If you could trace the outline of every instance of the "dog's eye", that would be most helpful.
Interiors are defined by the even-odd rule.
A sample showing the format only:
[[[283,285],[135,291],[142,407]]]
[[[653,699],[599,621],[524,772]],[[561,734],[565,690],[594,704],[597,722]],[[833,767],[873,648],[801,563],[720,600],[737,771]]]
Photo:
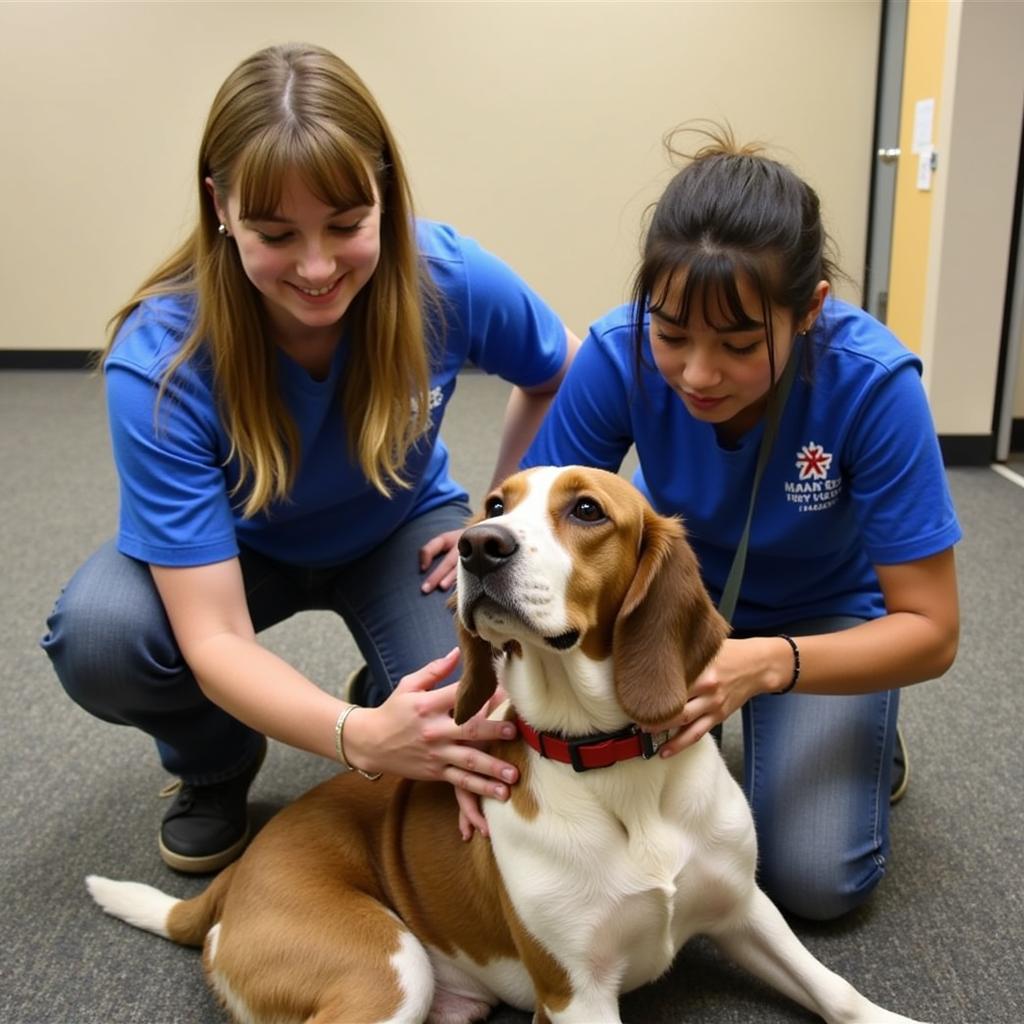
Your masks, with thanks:
[[[487,518],[492,518],[500,516],[504,514],[504,504],[501,498],[497,496],[493,496],[488,498],[485,504],[485,513]]]
[[[574,518],[585,523],[596,523],[602,521],[606,518],[604,511],[600,504],[595,499],[584,497],[577,500],[571,511],[570,515]]]

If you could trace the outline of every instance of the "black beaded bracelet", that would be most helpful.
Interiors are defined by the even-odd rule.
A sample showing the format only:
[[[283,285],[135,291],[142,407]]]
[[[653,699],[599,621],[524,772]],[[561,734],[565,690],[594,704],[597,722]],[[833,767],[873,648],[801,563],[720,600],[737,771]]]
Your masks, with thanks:
[[[789,644],[793,652],[794,666],[792,677],[789,683],[781,690],[774,691],[774,695],[782,695],[787,693],[795,687],[800,675],[800,654],[798,646],[796,642],[791,636],[784,634],[778,634],[778,636]]]

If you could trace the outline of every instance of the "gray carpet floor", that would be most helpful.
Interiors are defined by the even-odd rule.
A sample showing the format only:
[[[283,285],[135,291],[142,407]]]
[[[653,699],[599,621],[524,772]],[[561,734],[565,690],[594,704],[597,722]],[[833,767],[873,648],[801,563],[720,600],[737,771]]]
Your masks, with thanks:
[[[203,986],[198,955],[104,916],[87,896],[82,879],[90,872],[147,882],[184,896],[196,893],[203,883],[174,874],[159,861],[154,838],[163,807],[157,793],[167,781],[147,737],[91,719],[64,695],[36,643],[54,598],[75,567],[114,530],[117,502],[100,382],[83,372],[0,372],[0,549],[3,553],[0,626],[0,691],[2,698],[0,765],[0,1021],[10,1024],[208,1024],[226,1019]],[[1024,490],[988,469],[952,469],[949,475],[966,536],[958,550],[963,618],[960,657],[946,678],[905,692],[902,719],[913,763],[909,793],[893,814],[894,849],[889,874],[867,907],[839,923],[818,926],[795,920],[794,928],[815,954],[881,1004],[935,1024],[1016,1023],[1024,1019],[1022,812],[1024,808],[1021,691],[1024,656]],[[633,1024],[800,1022],[813,1018],[722,960],[707,943],[695,940],[661,981],[623,999],[623,1018]],[[497,440],[494,416],[506,393],[505,385],[477,374],[465,374],[444,426],[458,476],[478,501],[488,480]],[[356,663],[355,648],[337,619],[327,613],[299,616],[268,633],[267,642],[324,686],[337,686]],[[251,795],[260,822],[333,770],[330,765],[274,743]],[[725,735],[726,758],[738,769],[738,737],[731,721]],[[498,1024],[526,1024],[528,1016],[500,1007],[491,1019]]]

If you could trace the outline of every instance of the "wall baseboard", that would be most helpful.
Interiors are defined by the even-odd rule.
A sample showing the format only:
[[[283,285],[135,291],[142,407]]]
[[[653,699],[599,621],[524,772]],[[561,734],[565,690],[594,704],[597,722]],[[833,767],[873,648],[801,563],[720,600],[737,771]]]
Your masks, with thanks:
[[[80,370],[93,368],[99,350],[53,349],[28,350],[24,349],[0,349],[0,370]]]
[[[938,439],[945,466],[986,466],[991,464],[994,451],[994,439],[992,434],[972,435],[945,435],[939,434]]]
[[[1016,452],[1024,451],[1024,418],[1015,418],[1012,422],[1010,443],[1011,451]]]

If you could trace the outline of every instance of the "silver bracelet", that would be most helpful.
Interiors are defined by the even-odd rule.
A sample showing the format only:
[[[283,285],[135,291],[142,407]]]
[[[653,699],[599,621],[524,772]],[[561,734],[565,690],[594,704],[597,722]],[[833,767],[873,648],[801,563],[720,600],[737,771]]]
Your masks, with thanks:
[[[343,736],[345,723],[348,717],[359,705],[349,704],[339,713],[335,726],[335,748],[337,759],[346,771],[354,771],[371,781],[375,781],[381,777],[381,772],[369,773],[351,764],[345,756]]]

